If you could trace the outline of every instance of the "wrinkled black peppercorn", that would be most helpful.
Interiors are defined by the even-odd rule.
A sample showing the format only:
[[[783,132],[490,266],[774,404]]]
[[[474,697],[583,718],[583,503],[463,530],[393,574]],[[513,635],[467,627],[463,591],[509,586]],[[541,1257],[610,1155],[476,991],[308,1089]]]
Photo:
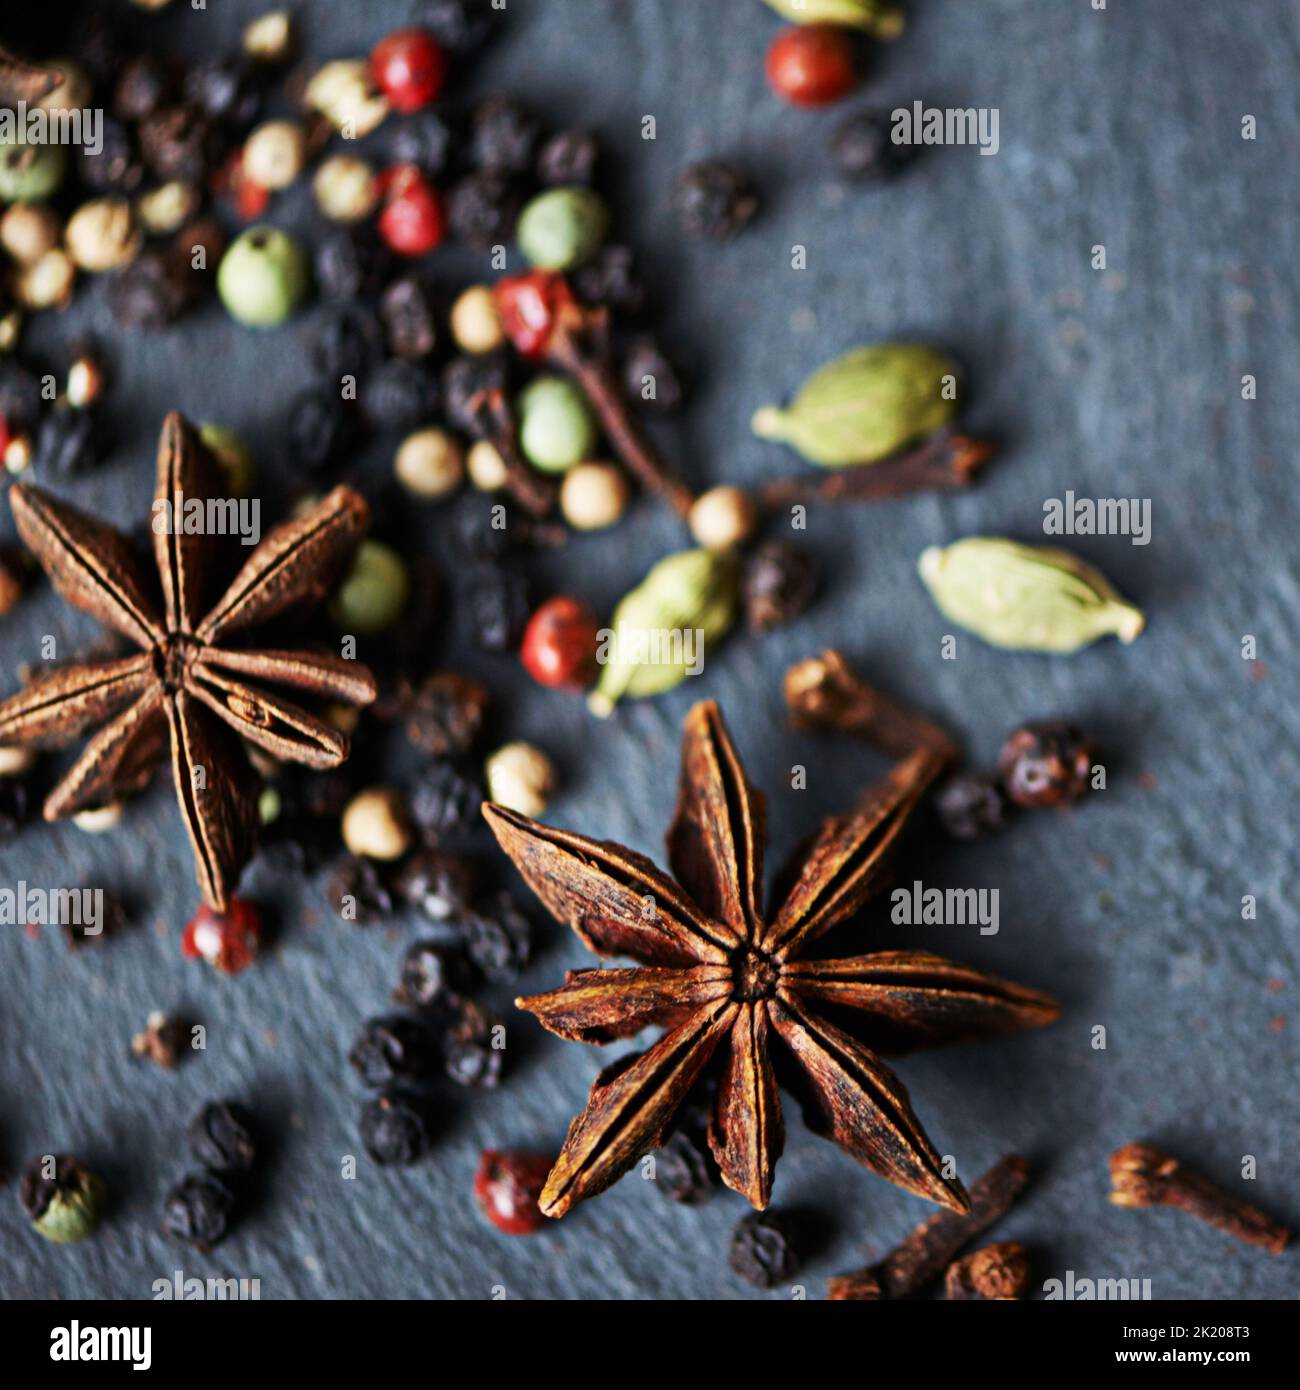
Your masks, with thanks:
[[[533,935],[532,924],[508,893],[502,892],[479,904],[476,911],[466,916],[464,928],[467,954],[474,965],[490,980],[513,980],[527,965],[531,955]]]
[[[394,898],[381,870],[371,859],[348,855],[335,868],[330,875],[326,888],[327,898],[341,914],[345,908],[350,909],[349,919],[363,925],[390,917],[394,908]]]
[[[536,171],[539,182],[546,185],[590,184],[593,180],[599,153],[599,144],[590,132],[579,130],[558,132],[544,142],[538,154]]]
[[[373,427],[386,430],[405,430],[426,422],[437,413],[439,402],[438,383],[422,365],[396,357],[384,363],[369,375],[363,386],[361,399],[365,415]]]
[[[1006,803],[996,778],[970,773],[956,773],[938,789],[934,799],[935,812],[945,832],[954,839],[974,840],[1002,829],[1006,815]]]
[[[457,549],[469,560],[480,562],[492,562],[503,558],[512,552],[516,544],[515,527],[499,525],[500,512],[491,502],[468,493],[455,507],[452,518],[452,538]]]
[[[261,93],[247,64],[240,58],[223,57],[204,61],[191,68],[185,75],[183,90],[186,101],[210,118],[238,126],[249,126],[257,115],[261,102]]]
[[[492,1037],[495,1021],[478,1005],[470,1000],[462,999],[457,1002],[457,1013],[443,1040],[444,1069],[448,1077],[458,1084],[473,1088],[492,1089],[498,1085],[504,1058],[503,1049],[492,1047]]]
[[[708,1111],[695,1108],[680,1119],[671,1133],[655,1154],[655,1184],[658,1191],[669,1200],[685,1205],[699,1205],[713,1195],[717,1185],[717,1169],[707,1144]]]
[[[435,849],[426,849],[410,855],[403,864],[395,882],[395,890],[407,904],[429,920],[440,922],[465,915],[469,910],[476,886],[477,876],[474,864],[463,856]]]
[[[309,352],[314,367],[331,383],[338,383],[343,376],[361,377],[379,361],[383,351],[383,336],[378,319],[362,305],[344,302],[326,305],[314,325],[309,338]]]
[[[370,231],[333,228],[322,235],[315,252],[314,265],[317,286],[326,297],[350,299],[378,293],[391,272],[393,262],[391,253]]]
[[[132,922],[131,914],[125,902],[115,893],[103,891],[98,919],[95,923],[64,921],[63,928],[65,939],[72,948],[97,944],[119,935],[130,927]]]
[[[65,477],[77,476],[94,468],[102,458],[101,423],[97,413],[89,409],[60,408],[52,411],[43,418],[37,430],[33,461],[38,472]]]
[[[452,133],[446,122],[435,112],[425,111],[410,117],[395,127],[389,142],[390,164],[408,164],[415,165],[431,176],[436,177],[445,171],[451,149]]]
[[[474,111],[470,147],[470,158],[478,168],[513,174],[524,173],[531,169],[533,152],[541,132],[540,123],[516,103],[505,97],[495,96],[482,101]]]
[[[817,567],[807,551],[783,541],[768,541],[756,548],[745,562],[742,574],[742,591],[747,623],[755,632],[766,632],[801,615],[811,603],[817,588]]]
[[[573,273],[572,280],[576,295],[589,305],[606,307],[615,312],[629,316],[638,314],[644,306],[646,295],[645,286],[636,269],[634,253],[629,247],[619,244],[607,244],[600,249],[593,258]]]
[[[0,357],[0,415],[12,432],[32,429],[41,413],[43,404],[41,383],[36,375],[13,358]]]
[[[511,651],[518,646],[531,611],[527,578],[521,569],[505,561],[495,564],[478,566],[471,577],[468,606],[475,639],[483,649],[494,651]]]
[[[371,1018],[364,1023],[349,1052],[349,1062],[366,1085],[381,1087],[400,1082],[416,1081],[428,1075],[433,1063],[434,1053],[432,1040],[426,1028],[416,1020],[400,1016]]]
[[[423,941],[414,943],[407,951],[402,962],[398,985],[394,993],[394,1001],[411,1008],[427,1011],[452,1007],[457,1001],[457,995],[469,986],[468,964],[458,947],[436,942]]]
[[[118,75],[113,98],[114,114],[123,122],[138,122],[154,114],[170,96],[173,90],[173,75],[169,64],[157,56],[143,53],[128,59]]]
[[[490,413],[487,398],[495,393],[506,394],[509,382],[508,361],[503,353],[489,353],[478,357],[460,356],[452,358],[442,371],[442,390],[445,412],[450,423],[459,430],[477,437],[487,430]]]
[[[521,191],[503,174],[485,170],[458,179],[449,192],[446,205],[448,225],[454,237],[471,248],[485,250],[499,244],[509,244],[523,200]]]
[[[235,1194],[227,1183],[215,1172],[189,1173],[168,1193],[164,1203],[162,1226],[164,1234],[193,1248],[204,1254],[226,1236],[235,1206]]]
[[[187,1132],[188,1141],[194,1157],[207,1168],[222,1174],[245,1173],[251,1169],[257,1156],[257,1145],[253,1118],[243,1106],[235,1102],[214,1101],[205,1104],[191,1122]]]
[[[435,761],[423,773],[410,794],[410,810],[413,821],[433,839],[452,834],[477,820],[482,794],[479,785],[449,762]]]
[[[142,155],[147,166],[163,183],[175,180],[192,184],[203,184],[215,164],[220,148],[213,125],[202,113],[192,107],[176,106],[158,110],[140,122],[137,131]]]
[[[356,419],[354,407],[343,399],[337,387],[326,386],[303,390],[291,400],[284,421],[282,448],[286,467],[310,474],[320,474],[345,458],[356,435]]]
[[[623,367],[624,388],[629,400],[643,409],[667,413],[678,409],[682,403],[683,393],[680,381],[675,370],[651,335],[641,335],[632,342],[624,358]]]
[[[142,180],[144,171],[136,152],[135,143],[127,127],[120,122],[106,118],[103,123],[100,142],[93,153],[85,146],[78,147],[78,171],[83,182],[90,188],[98,192],[129,192],[135,189]]]
[[[718,240],[728,239],[749,221],[757,210],[758,202],[744,176],[734,168],[719,161],[705,161],[689,166],[679,175],[674,188],[673,201],[682,229],[691,237]]]
[[[774,1288],[792,1278],[797,1271],[800,1263],[796,1245],[796,1229],[790,1219],[770,1211],[752,1213],[741,1220],[733,1233],[729,1254],[729,1264],[736,1274],[761,1288]]]
[[[439,43],[457,52],[463,53],[479,46],[487,39],[491,31],[493,12],[492,7],[481,0],[426,0],[418,12],[418,23],[432,33]]]
[[[895,144],[892,138],[892,118],[888,111],[860,111],[849,116],[838,125],[832,134],[830,146],[831,155],[839,171],[849,177],[864,181],[881,181],[893,176],[914,156],[917,147],[907,144]]]
[[[363,1106],[360,1117],[360,1133],[363,1146],[372,1160],[383,1166],[408,1165],[417,1162],[428,1150],[432,1141],[431,1114],[427,1097],[399,1088],[390,1088]]]
[[[1056,806],[1077,800],[1089,790],[1095,751],[1093,744],[1078,728],[1064,721],[1046,721],[1022,726],[1008,737],[999,756],[998,769],[1006,795],[1019,806],[1033,808]]]
[[[421,359],[432,353],[437,343],[437,331],[434,299],[429,286],[417,275],[405,275],[393,281],[384,292],[380,302],[380,311],[389,350],[395,356],[408,359]]]
[[[152,329],[161,328],[175,321],[185,311],[194,286],[186,268],[173,256],[156,247],[145,247],[131,264],[111,278],[107,292],[110,311],[121,326]]]
[[[440,758],[460,755],[469,751],[480,731],[489,700],[489,693],[483,684],[454,673],[437,673],[424,680],[412,695],[407,711],[406,733],[410,742],[418,748]]]

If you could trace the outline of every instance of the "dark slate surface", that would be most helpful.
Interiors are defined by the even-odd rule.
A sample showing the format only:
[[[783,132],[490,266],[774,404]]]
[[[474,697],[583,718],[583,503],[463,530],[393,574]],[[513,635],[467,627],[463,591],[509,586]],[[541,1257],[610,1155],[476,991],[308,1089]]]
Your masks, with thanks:
[[[620,206],[664,291],[666,324],[697,375],[693,408],[665,439],[699,482],[777,475],[793,460],[749,438],[748,416],[834,353],[864,340],[907,333],[951,345],[970,367],[974,423],[1003,437],[1005,450],[976,492],[812,518],[832,583],[806,622],[769,640],[734,639],[695,684],[596,726],[578,701],[529,688],[508,661],[483,662],[517,735],[541,740],[565,770],[552,820],[657,853],[674,796],[677,726],[693,698],[719,697],[772,809],[773,859],[884,763],[864,750],[785,731],[778,684],[787,663],[836,643],[879,681],[947,721],[984,763],[1020,717],[1074,715],[1103,740],[1111,786],[1076,813],[1027,817],[993,845],[938,851],[916,865],[928,884],[1000,889],[1001,933],[866,922],[845,932],[854,949],[922,944],[1058,993],[1066,1008],[1058,1026],[1017,1040],[917,1057],[899,1067],[936,1142],[969,1180],[1010,1148],[1035,1160],[1036,1187],[997,1234],[1031,1243],[1041,1276],[1150,1278],[1155,1297],[1295,1297],[1296,1261],[1249,1251],[1175,1213],[1128,1214],[1107,1205],[1105,1155],[1129,1138],[1153,1137],[1296,1220],[1294,797],[1296,783],[1294,410],[1298,381],[1294,167],[1300,147],[1295,6],[1053,3],[917,0],[908,36],[875,55],[864,101],[998,106],[1002,152],[935,151],[892,189],[864,194],[836,183],[823,148],[832,117],[791,112],[766,94],[761,61],[776,22],[756,0],[512,0],[505,32],[477,84],[517,89],[559,122],[592,123],[613,151]],[[369,932],[331,923],[317,893],[288,901],[276,947],[255,971],[228,981],[178,959],[178,934],[195,901],[189,854],[165,791],[155,791],[109,837],[41,827],[0,852],[0,884],[86,881],[143,889],[151,924],[102,950],[73,956],[55,933],[0,941],[0,1143],[10,1167],[47,1148],[76,1150],[108,1178],[116,1203],[101,1238],[70,1250],[31,1237],[10,1192],[0,1204],[0,1288],[6,1296],[142,1296],[171,1273],[259,1277],[264,1298],[417,1297],[736,1298],[754,1295],[726,1269],[726,1241],[745,1204],[729,1193],[696,1210],[673,1207],[635,1175],[538,1238],[512,1241],[484,1227],[468,1197],[481,1146],[557,1145],[600,1062],[511,1015],[509,1084],[493,1096],[449,1095],[437,1155],[414,1170],[340,1176],[360,1098],[343,1060],[351,1033],[383,1001],[413,924]],[[1149,632],[1131,649],[1108,642],[1070,660],[1001,654],[963,637],[956,662],[939,659],[944,627],[913,573],[923,547],[982,530],[1035,539],[1045,497],[1078,494],[1153,498],[1153,543],[1087,537],[1074,543],[1149,611]],[[77,498],[125,523],[144,517],[156,427],[169,406],[249,430],[275,487],[270,427],[288,390],[307,379],[298,327],[256,338],[209,309],[171,334],[113,339],[120,449]],[[178,1136],[198,1101],[218,1093],[249,1097],[275,1137],[262,1203],[218,1253],[202,1259],[156,1234],[161,1195],[183,1166]],[[809,1214],[817,1238],[803,1275],[816,1297],[827,1275],[887,1249],[928,1212],[791,1121],[774,1204]],[[674,170],[715,151],[744,160],[764,187],[762,221],[724,249],[680,245],[664,206]],[[680,537],[671,519],[643,505],[617,534],[580,541],[549,568],[570,587],[606,606]],[[129,1038],[152,1008],[186,1011],[208,1027],[209,1050],[171,1076],[128,1060]],[[363,50],[401,6],[311,5],[313,51],[334,56]],[[45,632],[71,643],[91,630],[45,593],[3,624],[3,683]],[[233,1],[196,15],[180,4],[146,23],[194,53],[221,49],[258,5]],[[542,989],[588,958],[554,927],[523,985]],[[58,328],[111,325],[94,290]],[[1239,653],[1245,633],[1258,638],[1256,677]],[[1242,374],[1258,376],[1258,401],[1238,399]],[[789,791],[792,765],[808,766],[809,790]],[[657,142],[638,139],[644,113],[658,118]],[[292,225],[302,200],[288,197],[274,215]],[[1244,1155],[1258,1161],[1258,1181],[1237,1181]],[[459,665],[462,647],[451,639],[434,659]],[[1260,122],[1256,142],[1238,136],[1244,113]],[[383,474],[387,450],[376,447],[362,467]],[[807,246],[808,269],[790,270],[793,245]],[[1104,274],[1088,266],[1096,243],[1108,248]],[[1258,918],[1242,921],[1242,895],[1257,897]]]

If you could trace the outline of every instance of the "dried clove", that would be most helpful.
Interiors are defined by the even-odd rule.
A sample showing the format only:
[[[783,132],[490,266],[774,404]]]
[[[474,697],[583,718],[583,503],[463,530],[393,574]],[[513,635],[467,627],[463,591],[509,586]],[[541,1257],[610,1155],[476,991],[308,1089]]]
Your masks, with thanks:
[[[1017,1242],[999,1242],[976,1250],[951,1264],[945,1276],[945,1296],[952,1301],[974,1300],[1007,1301],[1023,1299],[1028,1291],[1030,1274],[1028,1254],[1024,1246]]]

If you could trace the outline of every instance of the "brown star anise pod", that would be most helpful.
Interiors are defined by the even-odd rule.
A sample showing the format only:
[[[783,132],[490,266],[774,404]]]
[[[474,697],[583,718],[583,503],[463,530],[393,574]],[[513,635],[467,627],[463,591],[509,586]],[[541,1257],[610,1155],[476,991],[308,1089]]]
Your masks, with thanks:
[[[376,697],[374,676],[358,662],[302,650],[263,650],[231,643],[262,623],[324,597],[368,525],[368,506],[355,492],[341,486],[303,515],[273,530],[254,551],[215,606],[205,610],[205,580],[211,575],[211,538],[205,526],[190,528],[194,502],[224,496],[217,465],[185,419],[173,412],[164,422],[158,455],[152,544],[163,593],[161,614],[128,541],[115,530],[32,486],[16,485],[9,494],[18,531],[64,599],[128,638],[142,653],[125,659],[57,669],[0,705],[0,745],[64,746],[94,726],[101,726],[44,804],[45,819],[54,821],[112,801],[145,785],[164,756],[168,736],[178,802],[195,854],[198,884],[209,905],[224,911],[253,848],[256,825],[256,779],[239,740],[245,739],[274,756],[319,768],[335,767],[347,758],[349,740],[333,726],[254,681],[297,688],[315,696],[365,705]]]
[[[961,1182],[950,1177],[912,1110],[905,1087],[878,1056],[1042,1025],[1058,1015],[1049,997],[928,953],[895,951],[837,959],[804,959],[813,942],[856,911],[883,884],[888,855],[945,758],[931,750],[916,751],[864,794],[849,815],[828,819],[795,866],[790,890],[776,913],[766,917],[762,903],[765,798],[749,783],[716,704],[707,701],[692,708],[685,723],[679,801],[667,844],[675,881],[632,850],[548,827],[492,803],[483,808],[495,834],[535,894],[598,955],[630,955],[640,968],[571,971],[563,988],[516,1001],[559,1037],[601,1044],[631,1037],[651,1024],[670,1030],[646,1052],[620,1060],[594,1082],[585,1110],[574,1121],[539,1201],[553,1218],[609,1186],[645,1153],[659,1146],[678,1107],[717,1053],[719,1077],[709,1139],[725,1182],[760,1209],[767,1205],[784,1138],[773,1043],[778,1040],[812,1128],[841,1145],[854,1159],[907,1190],[957,1210],[969,1208]],[[828,1008],[865,1014],[862,1038],[845,1031],[824,1015]]]

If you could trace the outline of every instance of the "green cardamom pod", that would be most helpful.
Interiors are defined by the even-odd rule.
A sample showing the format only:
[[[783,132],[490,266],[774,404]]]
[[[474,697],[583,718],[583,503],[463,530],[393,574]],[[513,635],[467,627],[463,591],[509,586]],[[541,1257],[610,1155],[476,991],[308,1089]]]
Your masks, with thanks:
[[[800,24],[829,23],[859,28],[875,39],[896,39],[904,28],[904,11],[895,0],[765,0],[770,7],[789,21]]]
[[[970,537],[945,547],[930,547],[921,554],[918,569],[941,613],[996,647],[1059,653],[1073,652],[1112,633],[1128,644],[1145,628],[1143,612],[1125,601],[1099,571],[1068,552],[1050,547],[1030,546],[994,537]]]
[[[855,349],[820,368],[804,384],[787,410],[774,406],[763,407],[753,416],[752,429],[758,436],[788,443],[812,463],[831,468],[873,463],[948,424],[956,409],[955,391],[950,389],[958,374],[956,365],[946,354],[925,345],[901,343],[884,343]]]
[[[593,712],[602,717],[609,715],[621,697],[646,697],[674,688],[690,674],[699,674],[708,647],[727,633],[736,618],[738,587],[736,562],[731,555],[693,548],[664,558],[651,569],[642,582],[622,599],[614,613],[612,630],[598,648],[601,676],[587,703]]]

